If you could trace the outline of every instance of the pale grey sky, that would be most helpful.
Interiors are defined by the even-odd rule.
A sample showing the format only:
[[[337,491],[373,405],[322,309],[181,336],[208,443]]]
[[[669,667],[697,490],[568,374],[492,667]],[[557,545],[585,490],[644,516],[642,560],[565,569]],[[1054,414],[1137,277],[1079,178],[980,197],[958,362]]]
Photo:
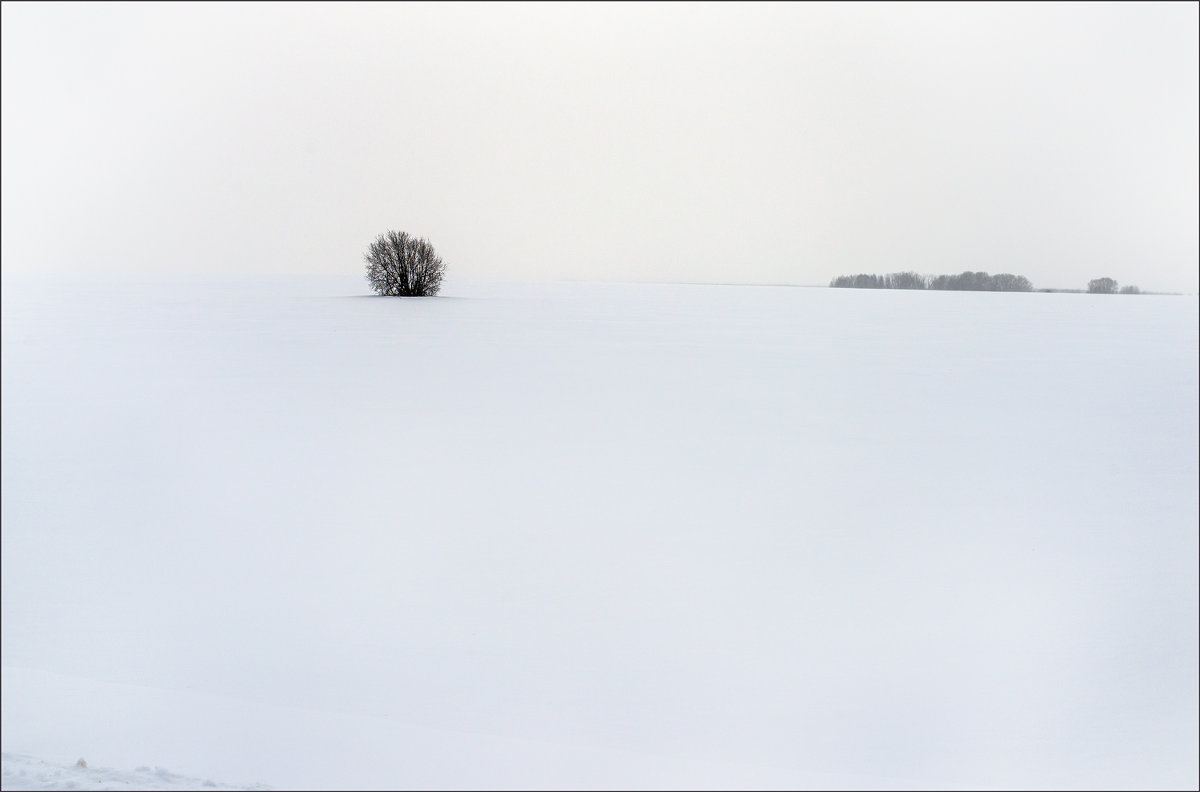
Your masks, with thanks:
[[[1200,185],[1198,4],[937,4],[162,4],[3,3],[2,10],[2,265],[5,272],[71,270],[358,273],[369,241],[389,227],[428,237],[447,262],[447,277],[602,279],[826,284],[836,274],[912,270],[932,274],[977,270],[1024,274],[1039,287],[1079,288],[1100,275],[1149,290],[1197,292]]]

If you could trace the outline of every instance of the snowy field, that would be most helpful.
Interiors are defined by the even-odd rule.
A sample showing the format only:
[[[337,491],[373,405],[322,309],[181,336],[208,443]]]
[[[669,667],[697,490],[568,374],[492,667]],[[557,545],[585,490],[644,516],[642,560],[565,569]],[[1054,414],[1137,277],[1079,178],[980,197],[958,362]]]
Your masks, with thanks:
[[[1196,297],[874,291],[740,286],[447,282],[438,299],[368,298],[363,278],[38,280],[5,275],[2,295],[2,734],[4,788],[126,788],[1197,788],[1198,763],[1198,317]]]

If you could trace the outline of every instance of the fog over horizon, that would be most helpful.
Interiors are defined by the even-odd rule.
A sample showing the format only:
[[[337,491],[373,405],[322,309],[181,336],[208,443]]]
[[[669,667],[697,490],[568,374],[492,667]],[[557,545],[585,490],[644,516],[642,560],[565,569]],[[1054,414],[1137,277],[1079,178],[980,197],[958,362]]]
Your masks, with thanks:
[[[4,4],[2,8],[2,266],[5,273],[357,273],[369,241],[388,228],[427,237],[446,260],[448,278],[664,281],[825,285],[836,275],[911,270],[928,275],[976,270],[1024,274],[1038,288],[1080,289],[1103,275],[1148,291],[1197,293],[1200,256],[1200,18],[1197,3],[961,4]]]

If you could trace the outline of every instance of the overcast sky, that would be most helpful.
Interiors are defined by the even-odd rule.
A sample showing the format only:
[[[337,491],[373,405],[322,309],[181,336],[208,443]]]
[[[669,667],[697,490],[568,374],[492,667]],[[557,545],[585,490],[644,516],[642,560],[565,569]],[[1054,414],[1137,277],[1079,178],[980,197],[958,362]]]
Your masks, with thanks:
[[[909,270],[930,274],[977,270],[1023,274],[1039,287],[1081,288],[1100,275],[1150,290],[1196,292],[1200,206],[1198,4],[1149,4],[494,4],[6,4],[2,6],[3,269],[10,272],[61,269],[358,274],[369,241],[389,227],[428,237],[447,261],[447,276],[826,284],[836,274]]]

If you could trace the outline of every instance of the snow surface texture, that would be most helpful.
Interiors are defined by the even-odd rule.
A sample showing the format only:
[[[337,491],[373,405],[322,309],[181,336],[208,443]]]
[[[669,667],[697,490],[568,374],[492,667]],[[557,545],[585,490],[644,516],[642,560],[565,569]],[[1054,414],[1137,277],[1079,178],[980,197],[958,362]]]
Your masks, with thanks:
[[[205,779],[191,778],[173,774],[161,768],[139,767],[130,772],[117,771],[110,768],[89,767],[82,758],[69,765],[51,763],[24,755],[3,753],[0,757],[3,765],[1,787],[6,790],[71,790],[86,789],[109,790],[136,790],[140,789],[171,790],[265,789],[265,787],[232,787]]]
[[[16,772],[101,788],[74,760],[105,768],[167,767],[182,786],[202,778],[286,788],[1196,788],[1199,782],[1197,313],[1197,298],[835,290],[816,288],[446,282],[442,298],[368,298],[362,278],[230,279],[147,278],[60,284],[4,277],[2,387],[2,740],[5,790]]]

